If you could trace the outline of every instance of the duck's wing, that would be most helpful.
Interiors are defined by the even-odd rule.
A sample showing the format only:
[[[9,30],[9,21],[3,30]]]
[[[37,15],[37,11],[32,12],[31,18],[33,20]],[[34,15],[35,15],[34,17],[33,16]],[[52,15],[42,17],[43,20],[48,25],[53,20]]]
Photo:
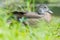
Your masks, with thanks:
[[[44,16],[42,15],[37,14],[39,13],[34,12],[29,12],[23,15],[28,18],[40,18]]]

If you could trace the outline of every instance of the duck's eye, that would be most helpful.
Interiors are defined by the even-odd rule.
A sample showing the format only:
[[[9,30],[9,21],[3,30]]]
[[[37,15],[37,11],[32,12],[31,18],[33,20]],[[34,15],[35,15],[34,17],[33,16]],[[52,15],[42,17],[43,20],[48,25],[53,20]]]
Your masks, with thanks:
[[[45,6],[44,8],[46,8]]]

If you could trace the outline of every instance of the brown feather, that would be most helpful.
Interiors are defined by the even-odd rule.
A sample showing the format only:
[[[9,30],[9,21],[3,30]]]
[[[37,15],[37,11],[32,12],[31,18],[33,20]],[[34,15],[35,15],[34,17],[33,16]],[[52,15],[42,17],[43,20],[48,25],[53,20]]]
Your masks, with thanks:
[[[43,17],[43,15],[41,15],[37,14],[39,13],[33,12],[29,12],[23,15],[28,18],[36,18],[34,19],[39,18]]]

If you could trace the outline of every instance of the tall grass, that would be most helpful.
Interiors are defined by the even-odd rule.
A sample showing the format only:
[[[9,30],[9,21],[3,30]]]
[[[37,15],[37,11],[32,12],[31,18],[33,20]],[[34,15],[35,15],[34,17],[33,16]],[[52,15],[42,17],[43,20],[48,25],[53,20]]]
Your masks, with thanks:
[[[14,7],[12,7],[9,9],[8,10],[9,6],[7,9],[0,8],[0,40],[60,40],[60,18],[58,17],[53,16],[52,19],[53,20],[49,23],[45,22],[46,21],[42,19],[40,20],[39,21],[36,25],[32,26],[27,25],[27,26],[22,25],[22,23],[19,23],[14,20],[13,18],[12,22],[14,23],[10,26],[9,25],[7,22],[7,20],[10,15],[7,15],[7,13],[9,13],[12,9]],[[30,11],[31,11],[30,4],[31,1],[27,1],[27,10]],[[34,9],[33,11],[35,10],[33,6],[33,10]],[[34,3],[33,2],[33,4],[34,4]],[[35,26],[37,27],[34,27]]]
[[[44,20],[40,20],[38,24],[39,25],[34,25],[37,27],[26,26],[28,27],[23,26],[22,23],[19,23],[15,21],[13,21],[13,25],[9,26],[10,25],[6,23],[8,16],[6,13],[7,13],[7,10],[2,8],[0,8],[0,40],[60,40],[60,18],[56,17],[53,16],[53,18],[51,22],[50,23],[46,23]],[[12,28],[9,28],[10,27]]]

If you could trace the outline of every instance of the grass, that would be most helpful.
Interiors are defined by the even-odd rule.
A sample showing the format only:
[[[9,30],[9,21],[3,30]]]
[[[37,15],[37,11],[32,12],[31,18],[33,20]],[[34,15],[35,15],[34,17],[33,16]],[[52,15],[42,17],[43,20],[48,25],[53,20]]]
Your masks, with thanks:
[[[9,7],[7,7],[7,10],[2,8],[0,8],[0,40],[60,40],[60,14],[59,16],[60,10],[59,12],[60,8],[56,7],[52,7],[52,9],[55,15],[53,15],[52,20],[50,23],[48,23],[45,21],[41,19],[36,25],[29,26],[29,25],[25,27],[25,26],[21,24],[23,23],[19,23],[13,20],[12,19],[13,25],[9,26],[10,25],[6,23],[9,16],[6,14],[9,13],[11,11],[13,10],[11,9],[15,9],[16,8],[17,10],[16,4],[17,5],[16,3],[13,3],[11,6],[11,8]],[[29,0],[26,1],[27,8],[24,8],[28,11],[32,11],[30,10],[35,11],[34,6],[31,10],[30,5],[31,0],[27,1]],[[23,4],[25,3],[23,2],[19,2],[23,0],[19,0],[19,1],[18,5]],[[33,4],[35,7],[35,1],[33,0]],[[8,2],[6,2],[7,5],[5,6],[8,6]],[[11,1],[13,0],[9,1],[9,2],[13,2]],[[40,1],[44,2],[42,0]],[[23,10],[22,7],[21,10]],[[12,1],[14,2],[14,0]],[[8,10],[9,8],[10,10]],[[34,28],[34,26],[35,26],[35,27]],[[9,28],[10,27],[12,28]]]
[[[35,25],[37,27],[25,26],[27,27],[23,26],[22,25],[22,24],[15,21],[12,22],[15,23],[11,26],[9,26],[13,28],[10,29],[8,24],[6,23],[7,19],[9,16],[6,15],[7,12],[10,12],[5,9],[0,8],[0,40],[60,40],[60,18],[58,17],[53,16],[52,19],[53,20],[49,23],[47,23],[43,20],[40,20],[39,23]]]

